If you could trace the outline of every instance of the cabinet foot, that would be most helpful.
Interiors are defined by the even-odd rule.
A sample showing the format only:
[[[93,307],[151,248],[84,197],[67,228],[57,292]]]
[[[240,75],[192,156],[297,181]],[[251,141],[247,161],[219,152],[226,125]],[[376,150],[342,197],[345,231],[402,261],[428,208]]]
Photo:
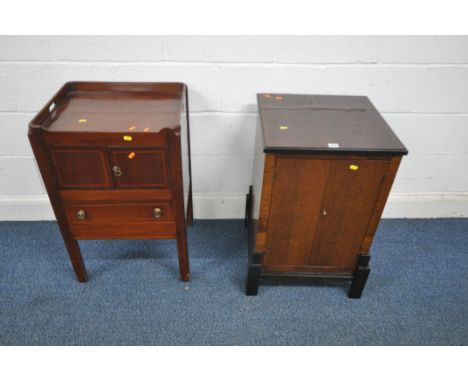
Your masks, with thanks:
[[[249,263],[246,288],[246,295],[253,296],[258,294],[258,290],[260,278],[261,270],[261,265],[262,253],[253,253],[251,259]]]
[[[349,298],[357,299],[361,298],[362,293],[366,284],[370,271],[369,263],[370,259],[370,255],[361,254],[359,257],[358,264],[348,294]]]

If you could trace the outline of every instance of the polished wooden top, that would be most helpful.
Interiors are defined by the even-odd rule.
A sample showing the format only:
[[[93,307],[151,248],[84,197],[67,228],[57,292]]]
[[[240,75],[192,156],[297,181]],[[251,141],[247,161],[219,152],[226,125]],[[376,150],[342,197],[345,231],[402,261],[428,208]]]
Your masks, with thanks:
[[[84,82],[66,84],[50,102],[45,110],[41,111],[42,117],[34,119],[32,124],[51,132],[157,132],[164,128],[173,128],[179,126],[183,99],[183,84],[175,83],[120,83],[104,82],[98,83]]]
[[[257,94],[261,123],[263,130],[265,152],[373,152],[407,154],[407,150],[366,96],[301,95],[297,94]]]

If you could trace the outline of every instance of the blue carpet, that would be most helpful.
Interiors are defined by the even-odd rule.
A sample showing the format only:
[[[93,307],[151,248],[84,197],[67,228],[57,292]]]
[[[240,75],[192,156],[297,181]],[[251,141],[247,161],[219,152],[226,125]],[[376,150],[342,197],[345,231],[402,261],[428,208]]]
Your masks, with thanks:
[[[468,219],[441,219],[436,220],[383,220],[373,246],[372,272],[361,300],[349,300],[346,295],[348,283],[330,282],[324,285],[277,285],[261,286],[257,297],[245,297],[244,290],[247,263],[245,230],[241,221],[197,221],[189,230],[189,246],[193,281],[189,283],[178,282],[178,274],[175,241],[82,241],[81,245],[90,278],[87,284],[76,283],[56,222],[0,222],[0,345],[468,345]]]

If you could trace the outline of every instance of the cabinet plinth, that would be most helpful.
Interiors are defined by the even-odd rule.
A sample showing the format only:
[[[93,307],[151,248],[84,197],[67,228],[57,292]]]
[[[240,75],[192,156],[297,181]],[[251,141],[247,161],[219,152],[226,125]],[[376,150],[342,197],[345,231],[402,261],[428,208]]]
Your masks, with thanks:
[[[71,82],[65,84],[29,124],[29,139],[77,278],[81,282],[87,281],[88,277],[77,240],[98,239],[177,239],[180,276],[184,282],[190,279],[187,245],[186,224],[192,224],[192,208],[189,123],[187,87],[181,83],[122,83],[100,82]]]
[[[278,94],[258,94],[259,116],[257,126],[252,187],[247,196],[246,217],[249,233],[249,274],[247,280],[247,295],[256,295],[260,280],[265,278],[286,279],[338,278],[353,281],[348,297],[360,298],[369,272],[369,250],[402,156],[408,153],[406,149],[367,98],[358,96],[325,96]]]

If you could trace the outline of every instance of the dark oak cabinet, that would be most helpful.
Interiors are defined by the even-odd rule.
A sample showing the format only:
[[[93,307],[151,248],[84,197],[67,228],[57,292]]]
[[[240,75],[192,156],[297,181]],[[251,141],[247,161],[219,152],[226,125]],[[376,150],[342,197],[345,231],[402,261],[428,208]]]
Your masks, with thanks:
[[[87,274],[77,240],[90,239],[176,239],[181,280],[188,281],[190,277],[187,247],[186,223],[192,223],[192,205],[188,101],[186,85],[179,83],[134,83],[72,82],[64,85],[30,123],[29,138],[56,217],[78,280],[87,281]]]
[[[317,96],[274,94],[258,94],[259,118],[256,136],[253,184],[247,197],[246,218],[249,229],[249,269],[247,283],[247,295],[256,295],[260,279],[277,279],[336,278],[352,280],[349,297],[360,298],[369,272],[369,250],[402,156],[408,152],[366,97],[346,96]]]

